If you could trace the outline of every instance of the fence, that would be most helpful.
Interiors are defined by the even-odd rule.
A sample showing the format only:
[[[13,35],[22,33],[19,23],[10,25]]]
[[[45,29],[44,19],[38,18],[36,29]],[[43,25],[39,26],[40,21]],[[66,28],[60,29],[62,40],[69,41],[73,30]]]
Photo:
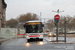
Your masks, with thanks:
[[[1,37],[7,38],[10,37],[15,37],[18,33],[18,29],[16,28],[1,28],[0,38]],[[25,30],[24,29],[20,29],[20,34],[24,34],[25,32]]]

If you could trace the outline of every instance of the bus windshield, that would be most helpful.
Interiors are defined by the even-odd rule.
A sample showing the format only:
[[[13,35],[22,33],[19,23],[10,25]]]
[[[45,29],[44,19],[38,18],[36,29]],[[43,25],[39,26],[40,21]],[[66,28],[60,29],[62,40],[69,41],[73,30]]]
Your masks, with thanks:
[[[26,25],[26,33],[39,33],[43,32],[42,26],[41,22],[40,24],[32,24],[34,23]]]

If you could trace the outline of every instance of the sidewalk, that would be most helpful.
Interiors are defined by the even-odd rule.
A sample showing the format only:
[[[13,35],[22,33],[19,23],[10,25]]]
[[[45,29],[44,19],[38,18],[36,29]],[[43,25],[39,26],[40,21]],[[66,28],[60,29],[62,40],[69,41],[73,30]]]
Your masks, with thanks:
[[[10,39],[1,39],[0,37],[0,44],[1,46],[2,42],[4,42]]]
[[[14,38],[1,38],[0,36],[0,45],[4,42],[12,39],[16,39]]]

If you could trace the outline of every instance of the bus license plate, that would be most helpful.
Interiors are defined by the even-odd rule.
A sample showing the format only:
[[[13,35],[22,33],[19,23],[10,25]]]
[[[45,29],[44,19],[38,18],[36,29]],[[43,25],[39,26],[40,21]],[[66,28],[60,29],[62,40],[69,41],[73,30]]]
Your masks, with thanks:
[[[35,38],[37,37],[32,37]]]

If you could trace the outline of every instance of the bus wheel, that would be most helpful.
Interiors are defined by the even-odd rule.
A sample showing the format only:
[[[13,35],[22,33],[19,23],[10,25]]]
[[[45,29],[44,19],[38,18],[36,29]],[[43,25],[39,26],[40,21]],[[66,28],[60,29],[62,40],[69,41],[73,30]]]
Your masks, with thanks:
[[[30,42],[30,39],[27,39],[27,42]]]
[[[40,41],[43,41],[43,39],[40,39]]]

